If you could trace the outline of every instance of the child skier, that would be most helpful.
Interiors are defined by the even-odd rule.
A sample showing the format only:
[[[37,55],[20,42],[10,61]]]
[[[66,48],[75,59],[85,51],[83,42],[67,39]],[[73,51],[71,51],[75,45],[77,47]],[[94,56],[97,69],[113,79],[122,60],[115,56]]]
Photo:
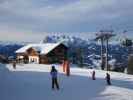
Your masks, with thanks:
[[[55,66],[52,66],[51,72],[50,72],[52,79],[52,89],[54,89],[55,84],[56,86],[56,87],[59,91],[59,86],[57,78],[57,73],[58,75],[57,69],[56,71]]]
[[[110,74],[108,73],[106,73],[106,80],[108,85],[111,85]]]

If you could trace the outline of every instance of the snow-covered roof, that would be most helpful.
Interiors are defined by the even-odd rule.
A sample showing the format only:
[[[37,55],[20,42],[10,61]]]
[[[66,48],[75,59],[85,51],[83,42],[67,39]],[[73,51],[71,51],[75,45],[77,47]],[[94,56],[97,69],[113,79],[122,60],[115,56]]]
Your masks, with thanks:
[[[40,52],[40,54],[47,54],[59,45],[62,44],[61,42],[59,43],[47,43],[33,44],[29,44],[17,50],[16,53],[24,53],[30,48],[36,49],[35,50]]]

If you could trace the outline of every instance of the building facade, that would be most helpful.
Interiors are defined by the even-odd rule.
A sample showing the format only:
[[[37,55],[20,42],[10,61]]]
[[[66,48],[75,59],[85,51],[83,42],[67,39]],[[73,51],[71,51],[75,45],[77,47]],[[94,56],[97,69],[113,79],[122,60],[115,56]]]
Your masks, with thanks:
[[[16,56],[17,54],[16,58],[17,62],[32,63],[46,64],[57,63],[62,63],[63,60],[67,59],[67,57],[68,47],[62,43],[46,43],[44,44],[30,44],[21,48],[16,51]]]

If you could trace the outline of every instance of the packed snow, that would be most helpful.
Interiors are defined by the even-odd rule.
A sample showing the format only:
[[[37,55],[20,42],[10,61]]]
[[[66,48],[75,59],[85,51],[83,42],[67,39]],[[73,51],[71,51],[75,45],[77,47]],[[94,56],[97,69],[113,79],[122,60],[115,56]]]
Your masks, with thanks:
[[[62,71],[62,69],[61,65],[55,65],[59,73],[58,78],[59,83],[60,87],[60,90],[52,90],[51,87],[51,78],[50,73],[51,65],[31,64],[20,64],[16,66],[18,68],[14,69],[13,70],[12,65],[8,64],[7,65],[1,64],[0,65],[0,100],[133,100],[133,76],[124,74],[123,73],[109,72],[111,75],[111,79],[112,85],[110,86],[107,85],[105,79],[106,71],[96,70],[96,80],[92,80],[91,77],[91,73],[94,69],[82,69],[75,67],[71,67],[71,74],[69,77],[65,75]]]

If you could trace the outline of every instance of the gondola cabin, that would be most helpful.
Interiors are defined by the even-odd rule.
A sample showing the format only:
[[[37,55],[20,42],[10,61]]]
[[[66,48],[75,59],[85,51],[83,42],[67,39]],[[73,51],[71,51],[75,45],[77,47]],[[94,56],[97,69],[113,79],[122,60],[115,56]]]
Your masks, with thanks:
[[[67,55],[68,47],[62,43],[45,43],[41,44],[30,44],[23,47],[17,50],[16,53],[17,56],[16,57],[17,62],[30,63],[48,64],[55,63],[63,63],[61,62],[65,59],[67,59]]]
[[[132,46],[133,44],[132,40],[127,38],[126,39],[122,41],[122,45],[128,47]]]

